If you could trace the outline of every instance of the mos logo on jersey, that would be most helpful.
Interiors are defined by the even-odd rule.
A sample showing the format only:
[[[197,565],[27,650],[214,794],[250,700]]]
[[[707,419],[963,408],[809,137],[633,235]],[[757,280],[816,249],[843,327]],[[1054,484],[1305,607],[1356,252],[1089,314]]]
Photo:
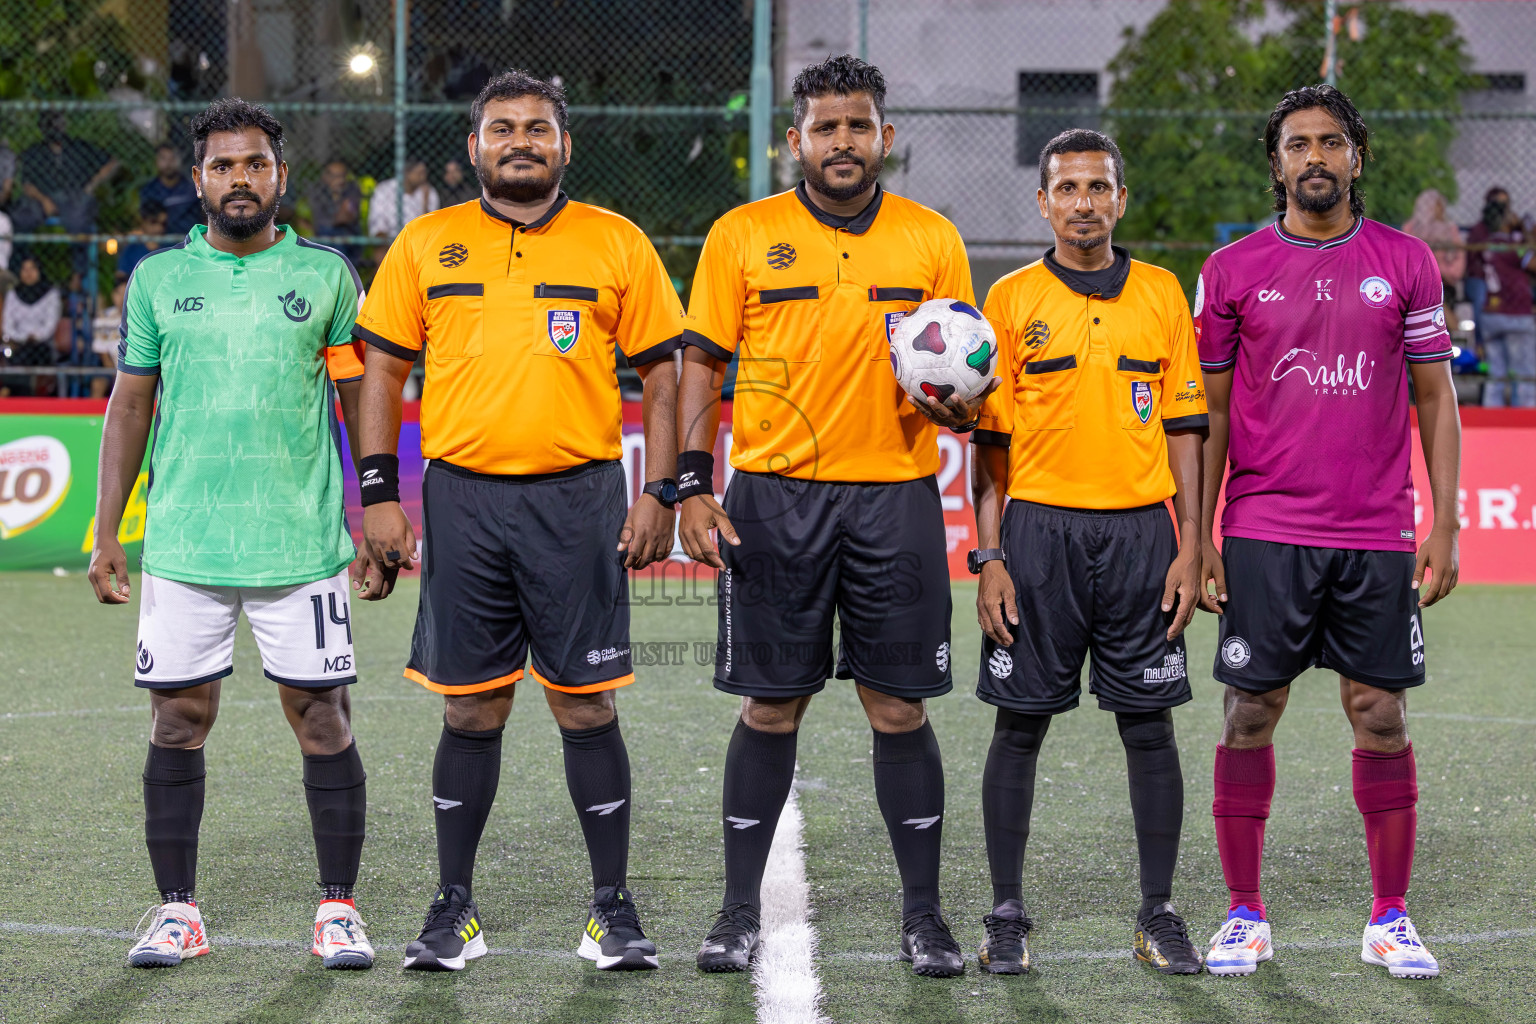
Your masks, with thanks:
[[[548,319],[548,337],[552,344],[562,353],[568,353],[574,346],[579,338],[580,326],[580,315],[579,311],[559,310],[550,310],[547,315]]]
[[[468,252],[466,247],[458,243],[450,243],[442,248],[438,254],[439,263],[448,269],[457,268],[467,260]]]
[[[1023,340],[1030,349],[1038,349],[1048,342],[1050,335],[1050,329],[1047,323],[1042,320],[1036,319],[1030,323],[1026,329]]]
[[[279,297],[285,315],[293,322],[302,323],[308,320],[313,310],[311,305],[305,298],[297,296],[295,288],[285,295]]]
[[[797,257],[797,253],[793,246],[786,243],[777,243],[770,248],[767,253],[767,263],[774,269],[785,269],[793,265]]]
[[[1144,381],[1133,381],[1131,385],[1131,396],[1133,410],[1142,423],[1147,423],[1151,415],[1153,404],[1153,397],[1149,382]]]

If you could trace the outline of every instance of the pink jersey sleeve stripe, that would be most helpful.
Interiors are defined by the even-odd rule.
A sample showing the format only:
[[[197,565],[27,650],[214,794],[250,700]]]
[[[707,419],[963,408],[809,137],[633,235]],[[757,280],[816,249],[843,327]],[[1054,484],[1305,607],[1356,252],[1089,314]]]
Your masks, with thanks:
[[[1405,356],[1407,362],[1414,363],[1426,363],[1447,360],[1453,357],[1453,351],[1450,347],[1443,350],[1427,353],[1409,354]]]

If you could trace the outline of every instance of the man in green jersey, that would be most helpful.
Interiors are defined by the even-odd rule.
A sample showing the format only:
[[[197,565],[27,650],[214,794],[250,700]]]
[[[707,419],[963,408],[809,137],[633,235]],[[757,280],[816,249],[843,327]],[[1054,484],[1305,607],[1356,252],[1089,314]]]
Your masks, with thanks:
[[[226,98],[192,119],[193,181],[209,218],[178,245],[156,251],[135,267],[124,299],[117,376],[103,432],[91,581],[101,603],[129,602],[129,575],[117,530],[154,424],[135,683],[150,690],[153,724],[144,780],[147,846],[161,900],[128,958],[133,967],[173,966],[210,950],[193,887],[205,776],[203,746],[217,713],[221,680],[232,672],[234,631],[242,608],[252,625],[267,677],[277,683],[283,710],[298,739],[323,891],[312,947],[329,968],[368,968],[374,958],[352,898],[364,834],[365,776],[350,730],[347,685],[354,681],[347,578],[366,600],[383,596],[390,583],[353,546],[344,520],[343,481],[329,375],[337,384],[355,460],[357,399],[362,369],[349,341],[362,286],[345,256],[275,225],[274,216],[287,182],[282,125],[262,107]]]

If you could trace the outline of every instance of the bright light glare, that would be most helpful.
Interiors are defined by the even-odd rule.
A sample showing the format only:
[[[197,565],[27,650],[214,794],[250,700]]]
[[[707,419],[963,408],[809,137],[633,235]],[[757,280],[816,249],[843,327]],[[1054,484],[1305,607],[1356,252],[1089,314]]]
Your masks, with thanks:
[[[348,67],[352,75],[363,76],[373,71],[375,62],[372,56],[364,52],[358,52],[349,59]]]
[[[1459,322],[1459,328],[1463,331],[1473,331],[1476,326],[1475,320],[1468,320],[1463,320]]]

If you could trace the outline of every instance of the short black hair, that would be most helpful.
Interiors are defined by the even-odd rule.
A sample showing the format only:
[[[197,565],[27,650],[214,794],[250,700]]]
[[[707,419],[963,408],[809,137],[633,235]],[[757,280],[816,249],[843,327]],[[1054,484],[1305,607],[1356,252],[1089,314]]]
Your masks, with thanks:
[[[1125,175],[1123,155],[1114,140],[1106,134],[1091,129],[1075,128],[1062,132],[1049,141],[1042,150],[1039,159],[1040,187],[1043,192],[1049,189],[1049,163],[1052,156],[1070,153],[1091,152],[1103,152],[1110,155],[1114,171],[1116,188],[1125,187]]]
[[[140,206],[140,217],[145,220],[160,216],[167,214],[167,208],[160,201],[149,199],[142,202]]]
[[[155,152],[168,151],[174,154],[179,154],[179,148],[169,141],[161,141],[155,148]]]
[[[488,103],[497,100],[515,99],[527,96],[536,96],[547,100],[554,107],[557,126],[562,133],[568,131],[568,108],[567,99],[562,87],[554,82],[538,78],[527,72],[519,69],[511,69],[492,78],[483,88],[472,104],[470,114],[472,132],[478,133],[484,117],[485,108]]]
[[[877,67],[850,54],[843,54],[806,67],[795,77],[792,88],[794,125],[799,126],[806,117],[809,98],[833,94],[845,96],[867,92],[873,99],[880,121],[884,123],[886,104],[886,85],[884,77]]]
[[[212,133],[233,132],[248,128],[258,128],[267,136],[275,158],[280,164],[283,160],[284,130],[282,124],[266,108],[237,97],[217,99],[190,121],[189,129],[193,142],[193,164],[201,165],[206,154],[207,140]]]
[[[1271,190],[1275,197],[1273,209],[1283,214],[1287,208],[1285,183],[1278,170],[1277,154],[1283,122],[1290,114],[1309,109],[1324,109],[1337,123],[1359,155],[1362,166],[1371,153],[1368,128],[1356,107],[1346,95],[1331,85],[1321,84],[1291,90],[1284,95],[1270,116],[1265,131],[1264,140],[1270,167]],[[1348,182],[1350,210],[1355,217],[1363,217],[1365,212],[1365,197],[1356,178]]]

